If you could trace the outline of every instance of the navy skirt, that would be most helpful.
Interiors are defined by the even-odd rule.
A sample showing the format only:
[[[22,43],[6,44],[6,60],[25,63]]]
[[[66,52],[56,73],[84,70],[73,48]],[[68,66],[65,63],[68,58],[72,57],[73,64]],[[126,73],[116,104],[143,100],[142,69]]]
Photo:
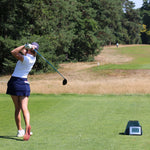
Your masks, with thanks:
[[[30,85],[28,81],[27,82],[27,78],[23,78],[15,77],[12,76],[8,82],[7,85],[7,90],[6,94],[18,96],[30,96]]]

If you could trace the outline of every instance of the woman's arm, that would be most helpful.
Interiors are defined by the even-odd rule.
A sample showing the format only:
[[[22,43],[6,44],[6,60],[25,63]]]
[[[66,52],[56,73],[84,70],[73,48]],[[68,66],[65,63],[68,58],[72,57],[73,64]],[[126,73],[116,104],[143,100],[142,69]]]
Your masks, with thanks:
[[[23,44],[22,46],[20,46],[11,51],[11,53],[14,57],[23,62],[24,58],[23,55],[20,54],[21,51],[24,51],[25,47]]]

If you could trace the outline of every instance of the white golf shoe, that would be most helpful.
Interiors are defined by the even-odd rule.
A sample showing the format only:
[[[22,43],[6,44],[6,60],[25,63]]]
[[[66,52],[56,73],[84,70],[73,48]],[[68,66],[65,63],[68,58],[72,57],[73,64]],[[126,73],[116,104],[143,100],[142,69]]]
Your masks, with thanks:
[[[25,130],[23,128],[22,130],[18,130],[17,135],[17,137],[23,137],[25,134]],[[31,133],[30,131],[30,135],[33,135],[32,131]]]
[[[23,130],[18,130],[17,137],[23,137],[25,133],[25,130],[21,129]]]

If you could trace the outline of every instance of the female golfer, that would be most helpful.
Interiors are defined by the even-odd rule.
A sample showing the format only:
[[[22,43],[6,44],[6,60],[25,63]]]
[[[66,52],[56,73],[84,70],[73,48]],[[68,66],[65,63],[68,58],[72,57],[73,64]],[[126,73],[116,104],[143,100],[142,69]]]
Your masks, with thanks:
[[[34,42],[32,44],[28,44],[20,46],[11,51],[11,54],[17,59],[18,59],[15,69],[7,85],[7,94],[11,95],[15,108],[15,120],[18,131],[17,136],[19,137],[23,137],[24,135],[24,140],[29,140],[30,136],[30,132],[31,128],[30,123],[30,114],[28,108],[28,98],[30,95],[30,86],[28,80],[27,82],[27,77],[33,66],[36,60],[36,54],[34,50],[34,49],[38,50],[39,46],[38,43]],[[22,129],[21,122],[21,109],[23,114],[26,127],[26,129],[24,130]]]

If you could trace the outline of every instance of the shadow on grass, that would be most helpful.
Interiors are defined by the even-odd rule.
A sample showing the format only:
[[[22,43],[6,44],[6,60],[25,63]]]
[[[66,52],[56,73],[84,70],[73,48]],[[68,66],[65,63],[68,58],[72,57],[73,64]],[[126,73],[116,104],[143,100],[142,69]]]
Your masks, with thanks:
[[[126,133],[123,132],[119,133],[119,135],[126,135],[124,134]]]
[[[22,139],[20,139],[15,136],[0,136],[0,139],[9,139],[19,141],[25,141]]]

